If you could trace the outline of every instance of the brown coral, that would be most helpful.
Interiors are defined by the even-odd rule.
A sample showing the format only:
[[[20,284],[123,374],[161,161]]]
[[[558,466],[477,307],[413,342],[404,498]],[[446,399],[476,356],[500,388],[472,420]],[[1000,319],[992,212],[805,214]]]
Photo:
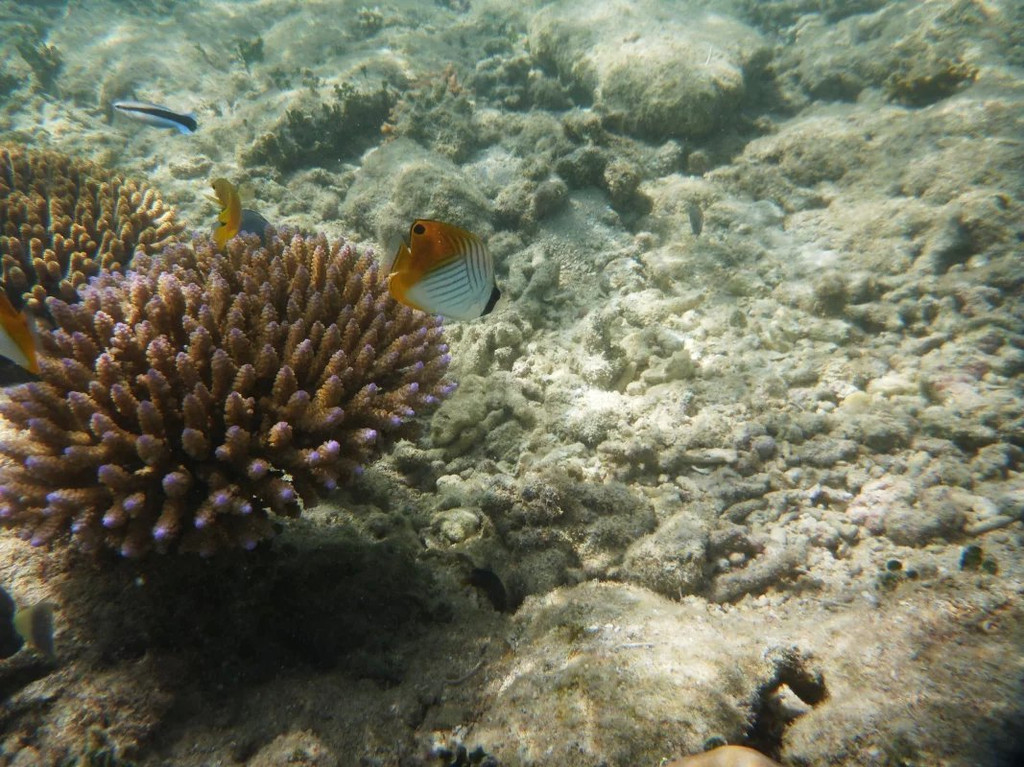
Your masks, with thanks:
[[[54,296],[68,302],[76,301],[76,288],[101,270],[122,270],[137,249],[152,254],[177,239],[183,230],[172,209],[165,205],[157,192],[144,183],[133,181],[93,164],[50,151],[36,151],[14,146],[0,146],[0,284],[16,307],[25,305],[36,314],[43,313],[46,296]]]
[[[269,513],[290,516],[359,472],[386,442],[407,433],[414,413],[433,407],[451,388],[441,381],[449,360],[439,321],[395,303],[375,260],[344,245],[295,235],[288,242],[275,237],[264,250],[255,238],[233,240],[221,255],[207,239],[168,248],[159,258],[138,254],[129,274],[104,273],[80,290],[80,303],[47,300],[58,329],[43,333],[42,381],[11,389],[0,413],[23,432],[0,443],[9,460],[0,469],[0,522],[40,546],[69,531],[86,548],[112,547],[131,557],[153,549],[211,552],[226,546],[250,547],[272,534]]]

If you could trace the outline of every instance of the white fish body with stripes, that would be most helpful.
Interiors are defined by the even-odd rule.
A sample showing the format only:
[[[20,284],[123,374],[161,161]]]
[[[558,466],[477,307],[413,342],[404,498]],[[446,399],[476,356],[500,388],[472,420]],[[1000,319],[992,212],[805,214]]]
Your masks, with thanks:
[[[388,282],[389,293],[400,303],[425,312],[459,320],[476,319],[492,311],[501,294],[495,283],[493,259],[482,239],[464,229],[439,221],[418,219],[411,225],[408,245],[402,242],[391,266]]]

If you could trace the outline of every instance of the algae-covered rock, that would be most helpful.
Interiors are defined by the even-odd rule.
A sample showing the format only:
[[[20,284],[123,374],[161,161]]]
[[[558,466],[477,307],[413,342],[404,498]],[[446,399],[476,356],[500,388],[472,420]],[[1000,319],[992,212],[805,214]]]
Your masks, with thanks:
[[[656,525],[655,513],[649,501],[622,483],[577,481],[568,476],[582,451],[554,450],[549,458],[552,465],[538,464],[525,479],[505,492],[500,504],[492,504],[486,509],[500,541],[518,563],[528,556],[558,550],[565,554],[563,570],[549,579],[559,584],[567,582],[565,569],[571,566],[593,577],[606,577],[621,564],[625,552],[630,543],[653,531]]]
[[[347,85],[335,87],[331,96],[322,100],[314,93],[301,93],[269,132],[262,134],[241,156],[246,165],[270,165],[283,172],[309,166],[325,165],[330,166],[342,159],[353,158],[381,140],[381,129],[397,99],[397,91],[383,85],[375,89],[363,90]]]
[[[517,422],[527,428],[535,423],[536,415],[531,405],[509,374],[499,374],[505,385],[495,385],[493,374],[490,380],[474,375],[464,375],[454,396],[458,403],[450,409],[440,408],[431,425],[431,441],[434,446],[445,448],[446,455],[450,457],[460,456],[483,444],[487,450],[500,453],[503,448],[515,447],[517,440],[509,444],[508,433],[503,436],[495,433],[502,425]]]
[[[661,524],[655,532],[637,541],[627,551],[622,568],[623,578],[670,598],[676,598],[700,592],[704,588],[706,579],[708,535],[688,514],[682,513]]]
[[[409,139],[398,139],[365,156],[359,175],[342,204],[341,217],[358,230],[375,232],[379,242],[389,245],[407,237],[410,225],[416,218],[434,218],[454,223],[481,236],[485,236],[489,230],[490,204],[476,183],[460,168],[446,158],[424,149]]]
[[[854,101],[867,88],[880,88],[890,100],[917,107],[926,106],[948,97],[973,81],[978,74],[977,55],[971,43],[982,28],[1013,27],[1012,12],[994,5],[984,9],[976,3],[956,0],[943,0],[915,7],[909,14],[906,6],[892,3],[834,3],[849,9],[848,17],[832,24],[827,9],[824,15],[807,15],[800,21],[802,44],[780,49],[775,67],[783,93],[793,104],[802,104],[808,96],[820,100]],[[761,16],[764,9],[778,6],[772,3],[756,3],[761,7],[754,15]]]
[[[456,162],[464,162],[476,147],[479,136],[473,125],[474,104],[469,94],[461,86],[454,68],[450,66],[443,71],[427,78],[420,87],[414,88],[397,101],[390,115],[386,130],[392,135],[412,139],[435,152]]]
[[[579,767],[596,765],[654,765],[670,754],[700,752],[708,739],[717,736],[735,743],[754,719],[761,695],[785,682],[814,702],[825,695],[822,680],[798,650],[722,628],[719,617],[697,602],[674,603],[635,586],[589,583],[572,588],[564,588],[525,602],[516,617],[516,651],[497,664],[484,691],[483,712],[471,730],[473,738],[504,764]]]
[[[337,764],[337,758],[329,748],[311,731],[294,731],[278,736],[256,753],[247,763],[251,767],[326,767]]]

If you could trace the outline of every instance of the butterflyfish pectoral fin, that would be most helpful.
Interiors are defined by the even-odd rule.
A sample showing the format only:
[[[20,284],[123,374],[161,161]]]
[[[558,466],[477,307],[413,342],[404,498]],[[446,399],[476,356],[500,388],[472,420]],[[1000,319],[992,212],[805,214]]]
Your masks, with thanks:
[[[483,240],[468,231],[443,222],[421,219],[411,225],[409,245],[399,246],[389,279],[389,289],[393,297],[401,303],[426,312],[461,320],[475,319],[492,310],[500,294],[495,284],[493,260]]]
[[[38,375],[40,371],[37,353],[36,339],[30,322],[26,314],[15,309],[4,290],[0,287],[0,355],[10,360],[34,375]]]

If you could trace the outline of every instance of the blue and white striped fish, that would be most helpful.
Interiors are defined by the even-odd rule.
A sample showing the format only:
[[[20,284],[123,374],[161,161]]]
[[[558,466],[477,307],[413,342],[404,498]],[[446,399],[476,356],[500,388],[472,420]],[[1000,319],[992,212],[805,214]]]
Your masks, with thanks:
[[[418,310],[460,320],[475,319],[492,311],[501,294],[495,284],[493,260],[483,241],[477,236],[458,227],[439,221],[418,219],[410,227],[409,244],[400,244],[388,277],[388,289],[397,301]]]
[[[115,101],[112,105],[115,110],[130,117],[156,127],[175,129],[184,134],[194,133],[199,127],[194,113],[182,113],[171,110],[167,107],[144,102],[130,101]]]

